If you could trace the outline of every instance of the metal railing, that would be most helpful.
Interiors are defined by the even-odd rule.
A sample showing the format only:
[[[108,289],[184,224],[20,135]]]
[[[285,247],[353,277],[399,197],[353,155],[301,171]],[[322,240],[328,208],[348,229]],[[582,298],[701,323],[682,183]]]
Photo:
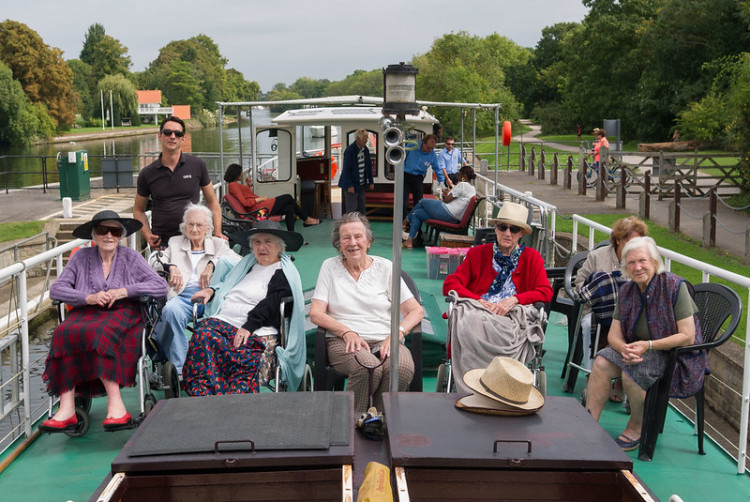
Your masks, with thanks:
[[[736,457],[730,452],[725,452],[737,460],[737,474],[745,473],[748,456],[747,448],[748,432],[748,421],[750,414],[750,343],[750,322],[747,322],[744,342],[734,334],[732,338],[739,343],[744,345],[744,358],[740,412],[741,419],[739,429],[738,452]],[[750,278],[713,266],[665,248],[659,247],[659,251],[664,259],[666,270],[671,270],[672,261],[701,272],[701,282],[709,282],[712,277],[719,278],[748,290],[745,299],[745,320],[750,316]],[[590,250],[596,245],[595,236],[596,230],[608,235],[612,232],[610,228],[578,215],[573,214],[573,235],[572,250],[578,249],[578,225],[582,224],[588,227],[588,241]],[[727,383],[720,382],[728,391],[733,392]]]

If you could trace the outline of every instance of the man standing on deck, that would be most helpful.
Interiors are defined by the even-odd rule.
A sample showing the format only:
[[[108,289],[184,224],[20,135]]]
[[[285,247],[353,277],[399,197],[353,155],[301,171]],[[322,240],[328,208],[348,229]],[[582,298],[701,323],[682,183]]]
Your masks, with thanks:
[[[439,156],[443,166],[443,173],[446,178],[445,183],[450,189],[454,184],[458,183],[458,172],[460,168],[467,165],[466,160],[462,157],[462,153],[458,148],[454,148],[455,139],[451,136],[448,136],[445,141],[445,147],[440,151]]]
[[[133,217],[142,223],[141,233],[151,247],[165,247],[171,237],[180,234],[179,225],[182,220],[185,207],[191,202],[199,203],[201,190],[207,206],[213,213],[214,236],[226,238],[222,233],[221,218],[221,209],[215,194],[205,162],[197,157],[182,153],[181,149],[184,142],[185,124],[179,117],[171,116],[162,120],[158,136],[162,149],[158,159],[147,166],[140,172],[137,181],[137,191],[133,211]],[[152,200],[152,227],[146,216],[146,203],[150,196]]]
[[[358,211],[361,215],[366,215],[365,190],[366,185],[369,190],[374,190],[371,158],[368,146],[369,134],[365,129],[359,129],[354,134],[355,141],[346,148],[343,158],[343,167],[339,182],[339,186],[344,194],[344,213]]]
[[[428,169],[431,167],[435,173],[439,182],[443,183],[445,179],[443,172],[443,168],[437,155],[434,150],[437,140],[436,136],[432,134],[428,134],[418,143],[418,147],[408,151],[404,161],[404,190],[403,213],[404,218],[409,212],[409,194],[412,194],[414,206],[423,198],[423,182]]]

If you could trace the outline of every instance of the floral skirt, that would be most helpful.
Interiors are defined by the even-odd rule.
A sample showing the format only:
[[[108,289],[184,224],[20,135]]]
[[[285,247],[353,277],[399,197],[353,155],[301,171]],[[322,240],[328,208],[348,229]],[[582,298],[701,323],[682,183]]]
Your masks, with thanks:
[[[85,397],[97,397],[105,394],[101,379],[117,383],[121,386],[134,386],[137,370],[137,362],[140,356],[140,334],[143,328],[142,315],[138,301],[117,301],[113,307],[108,309],[97,306],[86,306],[74,308],[67,314],[67,318],[55,329],[51,342],[43,378],[47,385],[47,392],[54,397],[74,388],[77,395]]]
[[[183,387],[189,396],[198,396],[243,393],[257,393],[259,388],[257,375],[260,368],[260,360],[266,348],[261,338],[254,335],[249,338],[243,346],[235,348],[233,344],[237,328],[216,318],[209,317],[198,324],[192,337],[183,371]]]

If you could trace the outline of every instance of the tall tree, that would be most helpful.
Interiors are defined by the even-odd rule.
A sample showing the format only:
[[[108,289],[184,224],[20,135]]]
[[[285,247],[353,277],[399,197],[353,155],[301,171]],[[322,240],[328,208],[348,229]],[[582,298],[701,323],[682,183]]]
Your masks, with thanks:
[[[131,58],[127,55],[128,49],[124,46],[116,39],[106,34],[103,26],[99,23],[90,26],[85,38],[80,57],[80,60],[90,65],[92,70],[92,78],[93,82],[99,82],[105,75],[124,74],[128,74],[131,63]]]
[[[20,83],[14,79],[10,68],[0,61],[0,144],[11,145],[27,145],[37,138],[47,138],[53,136],[55,124],[42,103],[32,104],[24,92]]]
[[[257,100],[260,90],[260,85],[256,82],[251,82],[246,80],[241,72],[235,69],[228,69],[226,72],[223,101],[252,101]]]
[[[73,87],[77,97],[77,112],[85,119],[91,118],[94,112],[95,104],[95,100],[93,96],[94,89],[91,85],[91,66],[79,59],[67,60],[67,63],[73,73]]]
[[[76,97],[72,87],[73,81],[72,71],[62,58],[62,50],[49,47],[37,33],[24,24],[9,19],[0,23],[0,59],[12,70],[14,79],[18,80],[32,103],[41,103],[45,105],[50,115],[59,126],[73,124],[76,106]]]
[[[382,69],[375,69],[369,71],[361,70],[357,70],[340,81],[332,82],[328,85],[324,91],[324,96],[357,95],[379,97],[383,97],[383,78]]]

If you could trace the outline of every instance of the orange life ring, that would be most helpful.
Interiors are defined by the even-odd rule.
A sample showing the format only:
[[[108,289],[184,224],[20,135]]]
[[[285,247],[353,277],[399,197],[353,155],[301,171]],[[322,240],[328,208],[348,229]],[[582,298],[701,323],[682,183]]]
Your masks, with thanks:
[[[509,146],[511,142],[511,122],[506,120],[503,124],[502,133],[502,142],[503,146]]]

